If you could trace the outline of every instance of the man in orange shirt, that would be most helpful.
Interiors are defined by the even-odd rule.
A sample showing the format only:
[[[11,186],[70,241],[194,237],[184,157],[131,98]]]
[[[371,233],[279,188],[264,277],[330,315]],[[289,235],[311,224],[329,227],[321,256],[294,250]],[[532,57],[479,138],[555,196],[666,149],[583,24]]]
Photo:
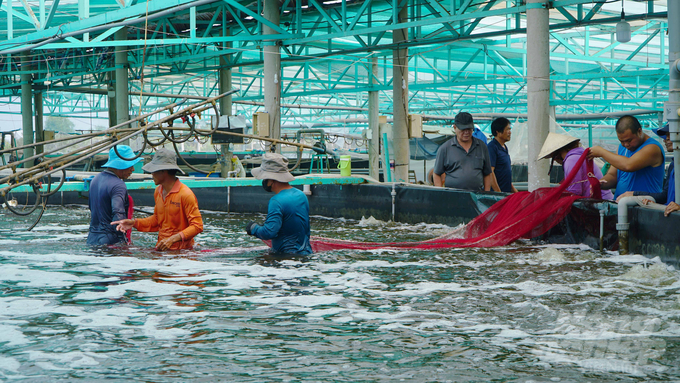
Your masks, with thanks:
[[[125,219],[111,223],[117,225],[117,230],[126,231],[133,227],[142,232],[158,232],[157,250],[191,249],[194,245],[193,237],[203,231],[203,224],[196,197],[192,191],[178,180],[176,176],[177,171],[182,172],[176,163],[176,154],[168,149],[159,149],[155,154],[151,162],[143,166],[143,170],[152,174],[154,182],[158,186],[155,190],[154,197],[155,203],[154,214],[150,217],[138,219]]]

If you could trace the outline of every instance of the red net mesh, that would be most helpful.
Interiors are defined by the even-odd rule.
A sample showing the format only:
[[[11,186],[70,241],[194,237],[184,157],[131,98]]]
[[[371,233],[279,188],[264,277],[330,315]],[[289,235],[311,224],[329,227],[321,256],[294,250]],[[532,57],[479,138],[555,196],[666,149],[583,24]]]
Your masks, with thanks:
[[[531,192],[520,192],[512,194],[496,203],[469,223],[462,229],[430,240],[415,242],[395,242],[389,243],[359,242],[318,237],[312,237],[310,241],[312,248],[315,252],[343,249],[352,249],[365,250],[382,248],[417,249],[428,249],[474,247],[490,247],[507,245],[520,238],[532,238],[542,235],[557,224],[570,212],[573,202],[582,197],[564,191],[572,182],[590,150],[586,149],[570,173],[559,186],[552,188],[542,188]]]

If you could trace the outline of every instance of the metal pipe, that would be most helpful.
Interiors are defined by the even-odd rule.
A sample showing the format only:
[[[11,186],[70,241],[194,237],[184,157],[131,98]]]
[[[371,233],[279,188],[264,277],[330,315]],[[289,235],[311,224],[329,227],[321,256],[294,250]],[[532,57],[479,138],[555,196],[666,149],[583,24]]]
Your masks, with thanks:
[[[680,204],[680,176],[677,175],[680,168],[680,1],[668,1],[667,7],[668,15],[669,55],[670,64],[669,99],[664,108],[666,118],[669,123],[669,132],[673,147],[673,157],[676,175],[674,180],[668,180],[675,183],[675,202]]]
[[[32,80],[30,60],[27,52],[21,55],[21,70],[22,74],[20,75],[21,81],[21,109],[23,132],[23,144],[25,145],[34,143],[33,119],[32,88]],[[23,151],[23,157],[28,158],[34,156],[34,151],[32,147],[25,147]]]
[[[236,91],[230,91],[203,101],[195,105],[190,106],[159,120],[149,123],[135,131],[119,136],[112,129],[108,129],[104,132],[115,133],[116,135],[106,140],[103,140],[96,144],[84,153],[81,150],[80,155],[75,156],[74,155],[78,151],[74,151],[61,157],[45,161],[38,166],[29,169],[25,171],[19,172],[7,177],[0,179],[0,184],[4,183],[11,179],[17,179],[24,178],[23,180],[5,188],[0,189],[0,194],[4,195],[10,190],[21,185],[31,184],[35,182],[40,178],[64,169],[78,162],[84,158],[90,157],[101,150],[107,150],[123,141],[134,137],[140,134],[145,133],[150,129],[156,127],[160,128],[162,124],[173,120],[179,116],[198,111],[203,109],[193,109],[212,102]],[[59,163],[60,167],[52,169],[49,168],[55,163]],[[128,125],[133,121],[127,121],[118,125]],[[58,162],[69,156],[74,156],[62,162]],[[40,172],[40,168],[49,169]],[[110,143],[106,141],[114,141]]]
[[[377,180],[379,179],[379,169],[380,137],[379,114],[379,95],[377,90],[368,92],[368,125],[370,132],[370,137],[366,137],[371,141],[368,146],[369,158],[369,176]],[[378,68],[378,58],[374,55],[371,61],[370,85],[374,86],[377,84]]]
[[[605,210],[604,208],[599,210],[600,218],[600,234],[599,243],[600,251],[603,252],[604,250],[604,224]]]
[[[548,135],[550,122],[549,115],[550,111],[549,104],[550,78],[549,53],[549,13],[544,0],[528,0],[527,5],[543,4],[543,7],[533,7],[527,10],[527,57],[531,58],[527,62],[527,85],[528,137],[528,186],[530,191],[549,186],[548,170],[549,165],[547,161],[538,161],[538,155],[544,142]]]
[[[396,183],[393,183],[392,186],[391,196],[392,198],[392,222],[395,222],[395,216],[396,196]]]
[[[115,87],[116,121],[117,124],[121,124],[127,121],[130,121],[129,100],[128,69],[128,52],[126,46],[116,46],[114,55],[115,65]],[[115,39],[119,41],[126,41],[128,37],[127,28],[122,28],[115,33]],[[143,105],[143,100],[140,100],[140,105]]]
[[[220,0],[201,0],[195,2],[179,5],[147,16],[143,18],[133,18],[118,22],[110,23],[66,33],[58,33],[59,28],[54,28],[55,32],[54,37],[47,39],[35,44],[29,45],[25,45],[19,48],[1,51],[0,54],[5,55],[14,54],[38,48],[38,47],[68,38],[81,35],[87,33],[103,30],[108,30],[119,27],[138,24],[145,20],[148,21],[167,16],[175,15],[180,11],[191,8],[213,3]],[[25,41],[24,44],[38,39]],[[16,44],[14,41],[12,44]]]
[[[390,161],[390,157],[389,150],[388,146],[387,133],[382,133],[383,138],[384,154],[383,166],[384,178],[384,182],[392,182],[391,170]]]

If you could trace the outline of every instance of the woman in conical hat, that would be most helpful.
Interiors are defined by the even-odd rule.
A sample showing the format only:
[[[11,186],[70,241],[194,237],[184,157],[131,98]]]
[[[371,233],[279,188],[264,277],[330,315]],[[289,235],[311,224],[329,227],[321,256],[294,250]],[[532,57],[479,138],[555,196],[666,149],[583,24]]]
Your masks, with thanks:
[[[538,156],[538,160],[550,158],[563,166],[565,177],[572,171],[576,163],[585,150],[580,144],[580,139],[571,136],[550,132]],[[568,186],[566,190],[575,194],[590,198],[593,197],[593,191],[588,179],[587,163],[584,161],[572,183]],[[608,190],[602,190],[602,199],[613,200],[613,194]],[[603,177],[599,167],[593,166],[593,174],[598,180]]]

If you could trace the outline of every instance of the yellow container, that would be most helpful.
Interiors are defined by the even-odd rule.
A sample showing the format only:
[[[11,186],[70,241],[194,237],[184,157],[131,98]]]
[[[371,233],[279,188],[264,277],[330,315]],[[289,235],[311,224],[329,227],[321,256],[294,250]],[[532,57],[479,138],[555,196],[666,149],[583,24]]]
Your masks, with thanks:
[[[351,156],[347,155],[341,155],[340,157],[340,161],[337,167],[341,170],[340,171],[341,176],[350,176],[351,174]]]

